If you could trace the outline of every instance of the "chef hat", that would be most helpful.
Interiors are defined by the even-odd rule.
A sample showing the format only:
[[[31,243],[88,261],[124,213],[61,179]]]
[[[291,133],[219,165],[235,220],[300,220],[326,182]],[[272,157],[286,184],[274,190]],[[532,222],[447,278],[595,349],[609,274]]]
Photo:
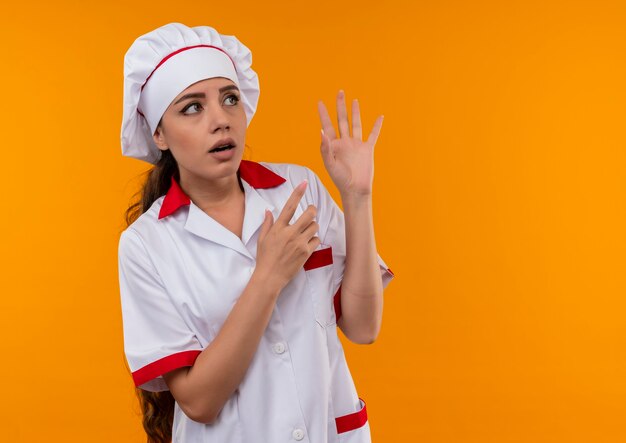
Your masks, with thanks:
[[[234,36],[222,35],[212,28],[207,26],[188,27],[180,23],[170,23],[137,38],[128,50],[124,58],[124,80],[123,115],[121,133],[122,154],[155,164],[159,159],[161,154],[152,137],[163,114],[174,98],[190,85],[204,79],[216,77],[224,77],[233,81],[240,89],[248,126],[256,110],[259,96],[259,83],[257,74],[251,69],[252,56],[250,50]]]

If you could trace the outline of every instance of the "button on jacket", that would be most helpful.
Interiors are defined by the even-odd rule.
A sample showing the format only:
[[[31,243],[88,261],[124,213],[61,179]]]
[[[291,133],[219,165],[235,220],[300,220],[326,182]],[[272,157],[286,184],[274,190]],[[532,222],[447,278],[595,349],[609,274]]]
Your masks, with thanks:
[[[203,424],[189,419],[176,403],[173,430],[173,442],[233,443],[256,442],[367,443],[371,441],[365,403],[357,394],[338,336],[336,319],[340,317],[340,288],[345,264],[345,227],[343,214],[317,176],[308,168],[292,164],[258,163],[242,160],[239,171],[245,194],[245,209],[242,239],[214,220],[193,203],[173,178],[169,190],[121,234],[119,245],[119,272],[125,351],[135,385],[149,391],[168,390],[162,375],[176,368],[193,365],[198,354],[212,342],[249,280],[255,268],[258,233],[267,207],[276,219],[295,187],[306,178],[309,182],[292,222],[311,204],[316,206],[321,244],[279,295],[270,320],[244,378],[212,424]],[[387,285],[394,275],[378,255],[383,287]]]

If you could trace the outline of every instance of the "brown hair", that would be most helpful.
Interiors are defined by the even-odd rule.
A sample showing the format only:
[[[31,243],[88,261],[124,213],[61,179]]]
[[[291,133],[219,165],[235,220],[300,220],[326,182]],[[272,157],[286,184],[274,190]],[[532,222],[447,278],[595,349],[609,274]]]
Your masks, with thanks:
[[[162,152],[161,157],[154,167],[147,172],[147,177],[142,189],[133,196],[135,202],[130,205],[126,211],[125,216],[127,225],[132,224],[142,213],[146,212],[157,199],[165,194],[169,190],[172,176],[179,182],[179,174],[177,164],[169,149]]]
[[[147,436],[147,443],[170,443],[172,438],[172,431],[175,400],[170,391],[151,392],[136,387],[136,391],[142,411],[143,417],[142,423]],[[170,186],[172,177],[179,181],[178,166],[170,150],[165,150],[154,167],[147,172],[147,178],[142,188],[133,197],[134,202],[126,209],[125,218],[127,225],[132,224],[142,213],[146,212],[157,199],[166,194]]]

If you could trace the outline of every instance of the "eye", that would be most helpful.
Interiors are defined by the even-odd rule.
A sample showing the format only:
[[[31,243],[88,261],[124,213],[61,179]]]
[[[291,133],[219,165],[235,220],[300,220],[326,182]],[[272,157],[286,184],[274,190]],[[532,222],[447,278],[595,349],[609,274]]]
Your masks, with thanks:
[[[189,109],[193,107],[199,107],[201,110],[201,106],[200,103],[196,102],[193,102],[188,105],[184,107],[180,112],[186,115],[189,115],[197,113],[198,112],[189,113],[185,112]]]
[[[226,102],[230,101],[230,105],[232,106],[236,105],[239,101],[240,100],[238,96],[237,95],[231,94],[232,95],[228,95],[225,99],[225,103]]]

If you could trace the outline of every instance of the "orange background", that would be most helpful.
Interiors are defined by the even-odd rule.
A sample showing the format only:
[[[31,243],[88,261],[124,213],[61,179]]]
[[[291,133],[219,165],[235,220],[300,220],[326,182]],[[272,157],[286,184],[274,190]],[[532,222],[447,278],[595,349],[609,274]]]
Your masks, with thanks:
[[[378,113],[386,116],[376,152],[374,208],[378,249],[397,277],[387,288],[383,329],[375,344],[361,347],[343,340],[359,394],[366,400],[374,442],[626,442],[626,307],[625,236],[626,6],[620,1],[439,1],[322,1],[310,2],[199,2],[18,2],[3,6],[0,30],[2,56],[3,240],[0,320],[3,440],[15,442],[143,442],[137,404],[124,360],[117,269],[117,239],[124,226],[123,212],[148,164],[121,156],[119,137],[122,111],[123,56],[135,38],[167,22],[214,26],[223,34],[234,34],[251,49],[262,87],[258,111],[249,129],[247,159],[305,164],[315,170],[338,198],[321,162],[316,101],[323,98],[334,114],[333,98],[340,87],[361,101],[364,125],[369,129]]]

